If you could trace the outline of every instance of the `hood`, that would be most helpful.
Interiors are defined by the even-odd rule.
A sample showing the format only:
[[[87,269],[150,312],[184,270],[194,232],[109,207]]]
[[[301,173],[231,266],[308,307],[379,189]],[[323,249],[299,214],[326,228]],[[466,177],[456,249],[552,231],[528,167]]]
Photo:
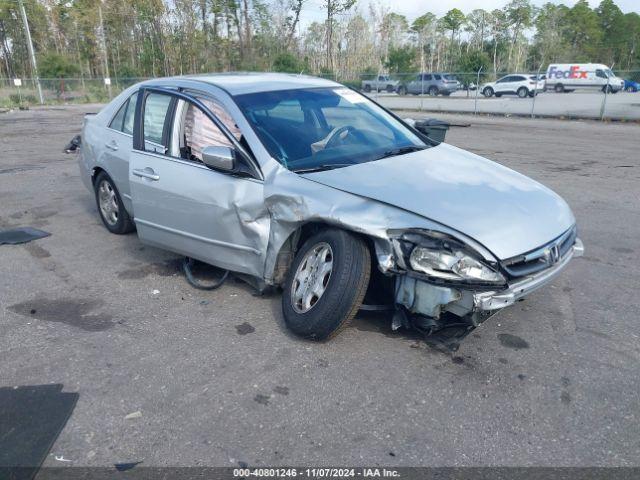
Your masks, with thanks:
[[[562,198],[539,183],[506,167],[474,154],[446,144],[403,155],[327,171],[304,174],[303,177],[331,187],[396,206],[457,230],[481,243],[501,260],[532,250],[558,237],[576,223],[571,210]]]

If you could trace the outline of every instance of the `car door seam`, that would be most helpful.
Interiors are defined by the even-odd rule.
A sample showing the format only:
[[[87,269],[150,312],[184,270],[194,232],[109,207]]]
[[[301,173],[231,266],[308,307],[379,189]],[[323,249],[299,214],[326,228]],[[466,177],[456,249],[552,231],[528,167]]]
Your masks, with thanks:
[[[250,252],[260,256],[260,251],[252,247],[225,242],[220,240],[216,240],[187,232],[182,230],[161,225],[145,220],[134,218],[134,221],[143,225],[172,233],[196,240],[211,244],[235,249]]]

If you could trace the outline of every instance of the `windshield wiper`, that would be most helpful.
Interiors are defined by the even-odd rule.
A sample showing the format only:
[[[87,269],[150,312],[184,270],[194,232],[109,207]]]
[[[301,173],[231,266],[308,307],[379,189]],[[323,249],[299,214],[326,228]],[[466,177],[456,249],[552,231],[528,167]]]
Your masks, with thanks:
[[[296,169],[292,171],[296,173],[307,173],[323,171],[329,170],[337,168],[345,167],[355,165],[351,163],[343,163],[341,164],[323,164],[318,166],[307,168]]]
[[[409,146],[401,147],[394,149],[386,151],[379,157],[377,159],[381,159],[396,156],[414,152],[422,150],[427,147],[421,146],[411,145],[413,146]]]

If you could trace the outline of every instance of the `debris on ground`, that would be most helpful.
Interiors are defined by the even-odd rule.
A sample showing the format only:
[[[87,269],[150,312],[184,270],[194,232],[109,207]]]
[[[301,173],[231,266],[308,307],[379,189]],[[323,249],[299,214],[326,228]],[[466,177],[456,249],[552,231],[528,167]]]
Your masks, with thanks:
[[[142,417],[142,412],[140,411],[135,411],[125,416],[125,419],[129,420],[130,419],[134,419]]]
[[[114,468],[115,467],[117,471],[125,471],[133,469],[137,465],[142,463],[142,461],[133,461],[135,462],[118,463],[114,464]]]
[[[19,227],[19,228],[0,230],[0,244],[20,244],[47,237],[52,235],[48,232],[31,227]]]

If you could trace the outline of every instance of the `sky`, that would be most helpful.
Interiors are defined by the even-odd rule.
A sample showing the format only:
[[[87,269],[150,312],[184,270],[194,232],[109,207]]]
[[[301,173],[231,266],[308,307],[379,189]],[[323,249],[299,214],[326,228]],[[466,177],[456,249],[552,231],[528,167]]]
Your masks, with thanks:
[[[419,0],[359,0],[358,7],[362,12],[367,12],[369,3],[379,4],[405,16],[411,21],[417,17],[429,11],[440,17],[453,8],[458,8],[466,14],[477,8],[482,8],[489,11],[498,8],[504,7],[510,0],[447,0],[441,1]],[[301,22],[303,27],[314,21],[323,21],[326,15],[322,10],[323,0],[310,0],[306,3],[301,16]],[[640,0],[613,0],[624,13],[633,12],[640,13]],[[533,5],[540,6],[548,2],[573,6],[577,0],[532,0]],[[589,0],[591,7],[596,7],[601,0]]]

